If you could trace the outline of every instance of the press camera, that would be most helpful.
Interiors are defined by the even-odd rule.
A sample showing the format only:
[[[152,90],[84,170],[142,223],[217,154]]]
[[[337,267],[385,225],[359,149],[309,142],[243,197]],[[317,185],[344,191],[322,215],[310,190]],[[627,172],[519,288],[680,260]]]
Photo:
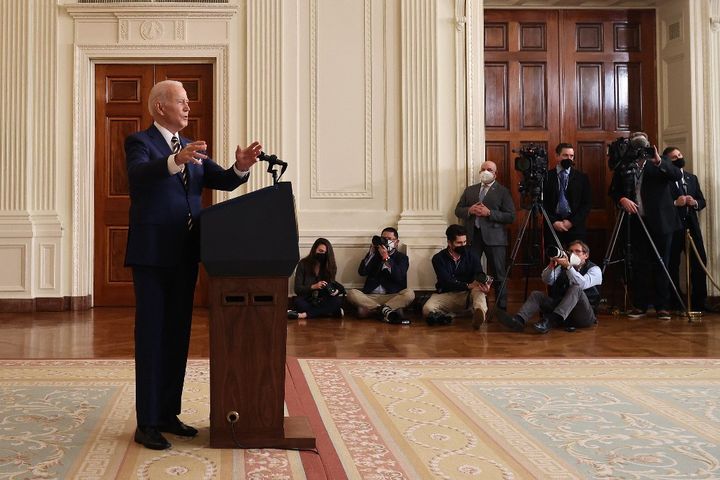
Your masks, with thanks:
[[[542,146],[534,144],[529,144],[524,146],[518,150],[512,150],[519,155],[515,159],[515,169],[523,174],[523,178],[519,184],[519,192],[525,196],[529,196],[533,201],[538,200],[541,196],[544,181],[547,173],[548,161],[547,152]]]

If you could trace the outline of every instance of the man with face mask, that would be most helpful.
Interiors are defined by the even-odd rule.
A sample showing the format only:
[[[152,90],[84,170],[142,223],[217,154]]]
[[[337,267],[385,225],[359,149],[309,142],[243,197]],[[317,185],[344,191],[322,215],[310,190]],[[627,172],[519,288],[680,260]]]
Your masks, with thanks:
[[[600,303],[600,293],[598,288],[602,282],[602,270],[589,260],[589,248],[584,242],[577,240],[568,244],[568,252],[562,256],[550,258],[550,262],[541,274],[542,281],[550,286],[549,295],[541,291],[533,291],[515,316],[498,315],[498,321],[513,331],[522,331],[529,320],[538,312],[542,312],[542,319],[532,327],[539,333],[547,333],[551,328],[562,327],[569,331],[589,327],[597,322],[594,309]]]
[[[609,191],[609,195],[628,215],[627,227],[622,230],[623,235],[630,235],[632,278],[628,279],[632,294],[633,307],[626,315],[632,319],[645,316],[649,305],[653,305],[658,319],[663,320],[670,320],[669,304],[670,300],[670,281],[660,261],[669,269],[671,243],[674,232],[682,228],[681,222],[673,203],[671,185],[682,179],[682,172],[665,157],[661,157],[644,132],[633,132],[629,137],[630,148],[654,150],[654,155],[639,154],[634,161],[636,169],[616,168],[613,174]],[[641,217],[650,235],[645,233],[637,217]],[[622,245],[626,245],[627,237],[618,241]],[[653,244],[658,251],[660,259],[654,253]],[[628,174],[633,176],[628,183]],[[628,187],[635,189],[628,192]]]
[[[465,228],[461,225],[453,224],[446,229],[447,247],[434,255],[432,259],[432,264],[437,278],[436,289],[423,307],[423,315],[429,325],[450,324],[454,316],[467,311],[471,308],[473,315],[473,326],[476,328],[485,321],[487,310],[486,294],[489,290],[491,282],[484,273],[478,255],[467,244],[467,236]]]
[[[398,250],[399,239],[397,230],[391,226],[382,230],[379,242],[372,242],[366,255],[361,261],[358,270],[359,275],[366,277],[363,289],[352,289],[348,291],[347,296],[348,301],[357,307],[359,318],[367,317],[372,314],[379,314],[384,322],[395,324],[409,324],[410,320],[404,316],[403,309],[412,303],[415,297],[414,291],[407,288],[407,272],[409,268],[409,261],[408,256]]]
[[[563,246],[574,240],[585,240],[586,232],[586,219],[592,206],[590,182],[588,176],[574,167],[574,149],[571,143],[559,143],[556,148],[556,167],[549,170],[543,191],[543,204],[554,230]],[[546,245],[554,245],[555,241],[545,224],[545,239]]]
[[[480,259],[485,254],[489,271],[495,278],[494,284],[496,295],[505,281],[506,267],[506,250],[508,242],[506,226],[514,222],[515,218],[515,209],[511,194],[507,188],[496,181],[497,167],[493,161],[485,161],[480,168],[480,183],[469,186],[465,189],[458,202],[455,209],[455,215],[463,221],[467,234],[467,240]],[[505,290],[501,296],[496,297],[496,306],[504,310],[507,304],[507,295]]]
[[[684,228],[674,232],[671,247],[669,270],[674,284],[679,288],[680,255],[685,251],[685,231],[689,230],[703,264],[707,263],[706,253],[699,223],[698,212],[706,207],[706,202],[700,187],[697,176],[688,172],[684,168],[687,162],[682,153],[677,147],[669,146],[663,152],[663,156],[667,157],[673,165],[682,170],[682,179],[673,183],[670,187],[673,199]],[[691,252],[690,274],[691,290],[691,309],[695,311],[701,311],[706,308],[705,303],[707,295],[707,288],[705,274],[695,255]],[[675,309],[679,309],[679,305],[675,304]]]

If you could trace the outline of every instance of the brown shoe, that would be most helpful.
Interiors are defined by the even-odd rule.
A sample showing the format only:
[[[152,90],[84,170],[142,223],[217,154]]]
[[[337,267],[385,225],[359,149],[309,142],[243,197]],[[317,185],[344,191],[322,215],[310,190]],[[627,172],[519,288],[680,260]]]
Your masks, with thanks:
[[[474,309],[472,323],[473,329],[478,330],[480,326],[486,324],[486,314],[482,309],[476,308],[478,309]]]

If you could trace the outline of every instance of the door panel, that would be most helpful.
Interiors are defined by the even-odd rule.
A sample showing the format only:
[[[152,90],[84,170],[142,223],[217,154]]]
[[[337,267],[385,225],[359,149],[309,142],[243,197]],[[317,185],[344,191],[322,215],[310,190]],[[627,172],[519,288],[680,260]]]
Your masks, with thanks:
[[[514,170],[514,150],[530,142],[547,146],[550,162],[550,168],[554,168],[554,147],[561,141],[575,145],[577,167],[590,176],[593,207],[588,219],[589,243],[595,260],[599,262],[615,220],[615,208],[607,195],[612,172],[608,170],[606,152],[608,143],[635,130],[645,130],[655,143],[657,135],[657,117],[655,63],[655,15],[653,10],[485,10],[485,99],[486,135],[485,158],[498,164],[499,180],[511,189],[517,206],[521,205],[517,187],[522,175]],[[525,217],[525,212],[520,210],[511,231],[513,238]]]
[[[131,271],[124,264],[128,226],[129,196],[124,147],[124,139],[132,133],[148,128],[153,123],[147,108],[149,91],[158,80],[175,79],[183,81],[191,101],[191,122],[182,134],[190,138],[201,138],[207,141],[210,149],[212,140],[212,65],[196,65],[96,65],[95,82],[95,127],[96,135],[95,170],[94,306],[134,306],[134,296]],[[202,276],[196,295],[196,304],[207,305],[207,280]],[[207,191],[202,202],[208,206],[211,202],[211,194]]]

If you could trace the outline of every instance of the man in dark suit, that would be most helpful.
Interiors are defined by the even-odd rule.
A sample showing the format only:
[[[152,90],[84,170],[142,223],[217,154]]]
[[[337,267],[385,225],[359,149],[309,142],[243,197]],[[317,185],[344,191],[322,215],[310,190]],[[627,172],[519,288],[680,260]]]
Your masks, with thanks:
[[[587,175],[574,168],[574,147],[568,143],[559,143],[556,148],[556,164],[555,168],[548,170],[547,179],[544,185],[543,196],[543,204],[554,230],[557,235],[562,248],[574,240],[586,240],[586,220],[592,206],[590,183]],[[545,239],[546,245],[554,245],[555,241],[545,224]]]
[[[125,263],[132,268],[136,305],[135,328],[136,394],[137,427],[134,441],[152,449],[165,449],[171,446],[161,432],[189,437],[196,436],[197,430],[178,420],[189,344],[194,292],[198,272],[199,250],[199,218],[203,187],[231,191],[248,180],[250,167],[256,162],[262,147],[256,142],[244,149],[237,147],[234,166],[222,169],[206,155],[207,144],[203,141],[192,141],[179,135],[179,131],[187,126],[189,111],[187,93],[180,82],[167,80],[156,84],[150,92],[148,106],[155,123],[147,129],[131,135],[124,141],[131,203],[127,249]]]
[[[506,252],[508,241],[506,227],[515,220],[515,208],[510,191],[496,181],[497,167],[493,161],[486,161],[481,165],[480,174],[480,183],[469,186],[465,189],[458,202],[455,209],[455,215],[464,222],[464,226],[467,232],[467,240],[480,259],[483,253],[486,257],[489,272],[495,279],[493,283],[497,295],[505,280],[506,268]],[[496,305],[505,311],[507,304],[507,295],[505,290],[501,296],[496,297]]]
[[[403,309],[411,304],[415,297],[414,291],[407,288],[407,274],[409,267],[409,260],[406,254],[398,250],[399,242],[398,231],[393,227],[387,227],[382,230],[379,243],[374,236],[367,253],[358,266],[358,274],[367,278],[362,289],[352,289],[347,292],[347,298],[349,302],[357,307],[359,318],[367,317],[372,313],[379,314],[384,322],[395,324],[409,324],[410,320],[404,315]]]
[[[663,150],[663,155],[670,159],[675,166],[681,169],[683,175],[682,179],[671,184],[671,191],[673,199],[684,228],[675,232],[672,241],[670,260],[670,271],[673,282],[679,290],[680,266],[680,258],[685,249],[685,231],[689,231],[703,264],[707,264],[706,252],[699,223],[698,212],[705,208],[706,202],[698,180],[697,176],[684,170],[686,161],[681,151],[677,147],[671,146]],[[690,276],[691,289],[690,294],[691,310],[701,311],[706,308],[705,303],[707,295],[707,289],[705,273],[698,261],[697,256],[691,251]]]
[[[657,249],[665,268],[669,267],[671,242],[674,232],[682,227],[672,198],[671,187],[674,182],[682,179],[681,170],[674,166],[666,156],[661,158],[654,146],[654,156],[648,158],[643,155],[638,156],[635,162],[637,167],[634,172],[621,168],[616,168],[611,182],[609,194],[614,200],[628,214],[628,222],[624,234],[631,235],[631,254],[632,276],[630,280],[634,306],[628,313],[629,318],[637,318],[645,315],[649,305],[653,304],[658,318],[662,320],[670,320],[669,304],[670,286],[668,277],[660,264],[638,219],[640,215],[650,234],[650,238]],[[630,135],[630,145],[634,148],[649,148],[650,144],[647,135],[641,131]],[[627,178],[627,174],[635,176],[629,183]]]

